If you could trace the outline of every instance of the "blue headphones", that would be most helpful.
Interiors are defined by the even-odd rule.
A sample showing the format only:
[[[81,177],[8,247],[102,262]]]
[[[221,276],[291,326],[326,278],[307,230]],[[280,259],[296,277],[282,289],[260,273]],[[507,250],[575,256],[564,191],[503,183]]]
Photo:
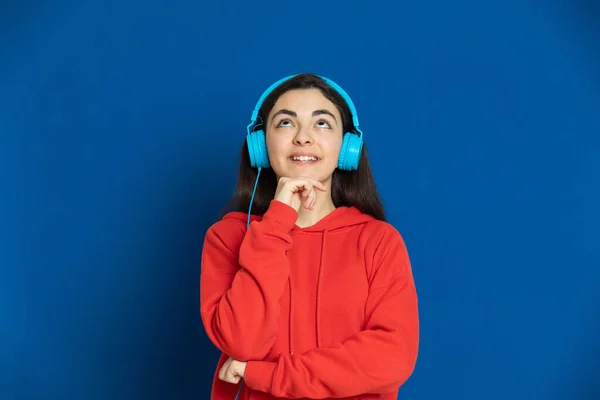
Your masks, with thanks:
[[[360,129],[356,109],[350,97],[339,85],[327,78],[319,76],[329,85],[340,94],[347,104],[351,113],[355,132],[348,132],[344,134],[343,141],[338,160],[338,168],[342,170],[356,170],[358,167],[363,145],[362,131]],[[251,167],[268,168],[270,164],[267,151],[264,129],[254,130],[262,125],[262,121],[258,122],[260,109],[264,101],[273,90],[286,81],[298,75],[291,75],[272,84],[260,97],[255,107],[251,117],[251,122],[247,127],[247,136],[246,140],[251,163]]]

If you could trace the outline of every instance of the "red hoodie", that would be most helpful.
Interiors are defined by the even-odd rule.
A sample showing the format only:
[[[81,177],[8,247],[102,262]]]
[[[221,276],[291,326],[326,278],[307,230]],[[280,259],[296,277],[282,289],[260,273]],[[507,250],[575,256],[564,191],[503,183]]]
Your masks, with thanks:
[[[276,398],[351,398],[355,400],[396,399],[399,388],[412,373],[416,362],[419,339],[417,295],[407,251],[400,234],[389,224],[362,213],[354,207],[339,207],[316,224],[306,228],[296,226],[297,212],[286,204],[273,200],[263,217],[253,216],[250,227],[246,233],[247,214],[237,212],[230,213],[207,230],[202,256],[200,288],[201,317],[208,337],[223,353],[218,363],[213,381],[211,400],[234,400],[239,386],[221,381],[217,373],[228,357],[247,362],[240,400],[272,400]]]

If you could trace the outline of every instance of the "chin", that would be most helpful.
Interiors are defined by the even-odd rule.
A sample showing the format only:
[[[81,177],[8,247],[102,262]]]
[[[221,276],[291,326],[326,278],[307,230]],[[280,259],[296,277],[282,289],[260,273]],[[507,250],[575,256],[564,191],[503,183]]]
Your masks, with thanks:
[[[306,177],[316,180],[320,182],[325,182],[331,179],[334,169],[325,168],[326,170],[320,166],[315,165],[311,166],[301,166],[293,168],[286,167],[282,168],[277,168],[277,166],[271,166],[278,177],[282,176],[291,178]]]
[[[325,182],[331,179],[331,174],[317,173],[312,173],[308,171],[296,171],[291,177],[308,177],[312,179],[316,180],[320,182]]]

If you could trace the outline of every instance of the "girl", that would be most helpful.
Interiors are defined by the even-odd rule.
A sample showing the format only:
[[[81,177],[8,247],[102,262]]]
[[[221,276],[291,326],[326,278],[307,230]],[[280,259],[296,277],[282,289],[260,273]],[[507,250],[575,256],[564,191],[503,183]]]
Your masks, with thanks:
[[[415,366],[419,341],[419,329],[417,295],[407,250],[399,232],[385,220],[384,210],[374,182],[354,105],[343,89],[329,79],[307,73],[285,78],[275,83],[261,96],[253,113],[245,144],[242,148],[238,182],[233,201],[235,208],[207,230],[202,254],[200,288],[201,317],[208,336],[221,353],[212,385],[212,400],[233,400],[238,396],[244,400],[272,400],[278,398],[338,398],[395,400],[400,386],[409,378]]]

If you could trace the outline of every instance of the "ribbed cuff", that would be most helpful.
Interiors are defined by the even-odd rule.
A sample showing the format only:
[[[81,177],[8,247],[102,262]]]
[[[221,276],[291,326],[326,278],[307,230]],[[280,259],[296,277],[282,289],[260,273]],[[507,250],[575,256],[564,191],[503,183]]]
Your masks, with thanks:
[[[247,385],[251,389],[269,393],[271,391],[273,378],[276,366],[276,362],[260,361],[248,361],[244,375],[244,380]]]
[[[298,212],[292,207],[280,201],[276,200],[271,200],[269,207],[263,216],[263,221],[267,221],[269,223],[273,223],[288,232],[294,227],[298,217]]]

